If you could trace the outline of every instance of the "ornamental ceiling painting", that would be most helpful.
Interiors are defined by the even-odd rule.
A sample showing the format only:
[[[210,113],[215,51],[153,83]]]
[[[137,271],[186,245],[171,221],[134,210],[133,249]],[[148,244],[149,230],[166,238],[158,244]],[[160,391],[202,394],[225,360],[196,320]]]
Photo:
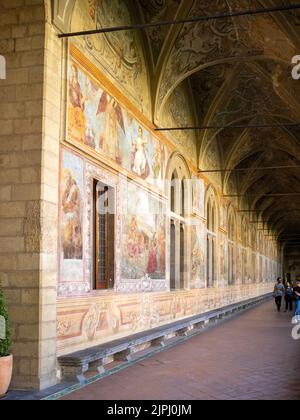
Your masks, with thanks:
[[[203,21],[190,24],[173,25],[129,32],[121,32],[108,35],[81,37],[76,40],[99,64],[147,117],[159,127],[195,125],[223,125],[225,129],[172,132],[166,134],[183,153],[202,169],[254,168],[243,172],[226,172],[218,174],[206,174],[207,178],[218,184],[225,194],[244,194],[235,200],[240,207],[260,211],[259,216],[280,233],[290,233],[300,229],[300,197],[296,196],[289,200],[264,195],[300,192],[300,139],[300,128],[294,127],[228,129],[233,125],[273,125],[300,122],[300,83],[291,78],[291,58],[300,53],[300,11],[296,10],[242,17]],[[145,22],[154,22],[279,6],[276,0],[134,0],[79,0],[71,2],[63,0],[66,9],[64,30],[72,31]],[[254,169],[261,166],[265,167],[296,166],[273,171]],[[300,1],[281,0],[279,4],[286,5]]]

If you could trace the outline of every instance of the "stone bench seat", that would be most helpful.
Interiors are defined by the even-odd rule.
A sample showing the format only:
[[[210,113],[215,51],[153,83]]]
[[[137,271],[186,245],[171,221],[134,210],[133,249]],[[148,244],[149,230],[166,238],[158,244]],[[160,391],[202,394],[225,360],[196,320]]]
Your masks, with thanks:
[[[138,347],[145,344],[150,344],[150,347],[154,348],[158,346],[164,347],[170,336],[175,335],[179,337],[186,336],[204,328],[211,323],[216,322],[260,303],[270,298],[270,294],[242,302],[241,303],[230,305],[219,309],[178,321],[156,328],[103,344],[84,350],[75,352],[71,354],[59,357],[58,361],[61,368],[62,379],[66,381],[78,381],[82,383],[86,382],[85,374],[90,370],[95,371],[99,374],[105,373],[105,365],[108,359],[112,358],[116,361],[128,362],[132,361],[132,355],[136,352]]]

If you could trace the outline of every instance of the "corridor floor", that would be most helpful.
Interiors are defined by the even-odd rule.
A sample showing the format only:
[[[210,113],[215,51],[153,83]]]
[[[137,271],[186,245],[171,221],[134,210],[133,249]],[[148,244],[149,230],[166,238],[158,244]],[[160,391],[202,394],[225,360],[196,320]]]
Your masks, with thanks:
[[[273,303],[268,302],[181,344],[90,385],[65,397],[65,400],[222,400],[284,399],[298,400],[300,396],[300,342],[292,339],[292,328],[290,316],[284,313],[279,314],[275,311]]]

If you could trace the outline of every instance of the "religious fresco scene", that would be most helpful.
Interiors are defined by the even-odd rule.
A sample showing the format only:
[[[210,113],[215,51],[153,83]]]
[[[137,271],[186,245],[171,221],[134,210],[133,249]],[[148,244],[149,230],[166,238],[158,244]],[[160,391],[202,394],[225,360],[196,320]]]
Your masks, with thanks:
[[[222,400],[299,399],[300,283],[300,40],[300,2],[267,0],[47,0],[8,2],[0,0],[0,399],[104,400],[103,414],[127,414],[104,404],[112,400]],[[274,368],[280,385],[274,390]]]
[[[122,277],[132,279],[139,279],[147,275],[153,279],[166,279],[166,229],[165,210],[161,204],[152,198],[145,192],[130,184],[127,193],[127,207],[123,213],[123,246]]]
[[[84,233],[83,229],[84,203],[83,162],[80,158],[69,153],[64,153],[62,159],[61,202],[62,213],[61,211],[61,273],[65,281],[82,281],[83,271],[83,241]]]
[[[68,138],[83,144],[111,159],[128,171],[133,172],[144,180],[151,180],[155,183],[161,185],[167,156],[166,148],[161,144],[146,130],[138,122],[134,117],[121,107],[117,100],[102,90],[96,82],[70,59],[68,106]]]

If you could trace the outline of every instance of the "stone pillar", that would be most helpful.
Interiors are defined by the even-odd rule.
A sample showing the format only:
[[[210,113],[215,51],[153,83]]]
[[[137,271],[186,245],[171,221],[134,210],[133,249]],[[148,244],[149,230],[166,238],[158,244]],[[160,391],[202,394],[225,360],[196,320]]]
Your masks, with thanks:
[[[49,53],[56,48],[46,21],[50,18],[47,2],[40,0],[0,0],[0,54],[4,55],[7,62],[7,79],[0,82],[0,280],[5,292],[13,333],[14,371],[12,385],[13,389],[43,389],[56,383],[56,295],[57,273],[57,219],[59,140],[59,114],[57,110],[60,105],[59,85],[54,86],[53,74],[59,77],[61,61],[56,62],[54,56]]]

